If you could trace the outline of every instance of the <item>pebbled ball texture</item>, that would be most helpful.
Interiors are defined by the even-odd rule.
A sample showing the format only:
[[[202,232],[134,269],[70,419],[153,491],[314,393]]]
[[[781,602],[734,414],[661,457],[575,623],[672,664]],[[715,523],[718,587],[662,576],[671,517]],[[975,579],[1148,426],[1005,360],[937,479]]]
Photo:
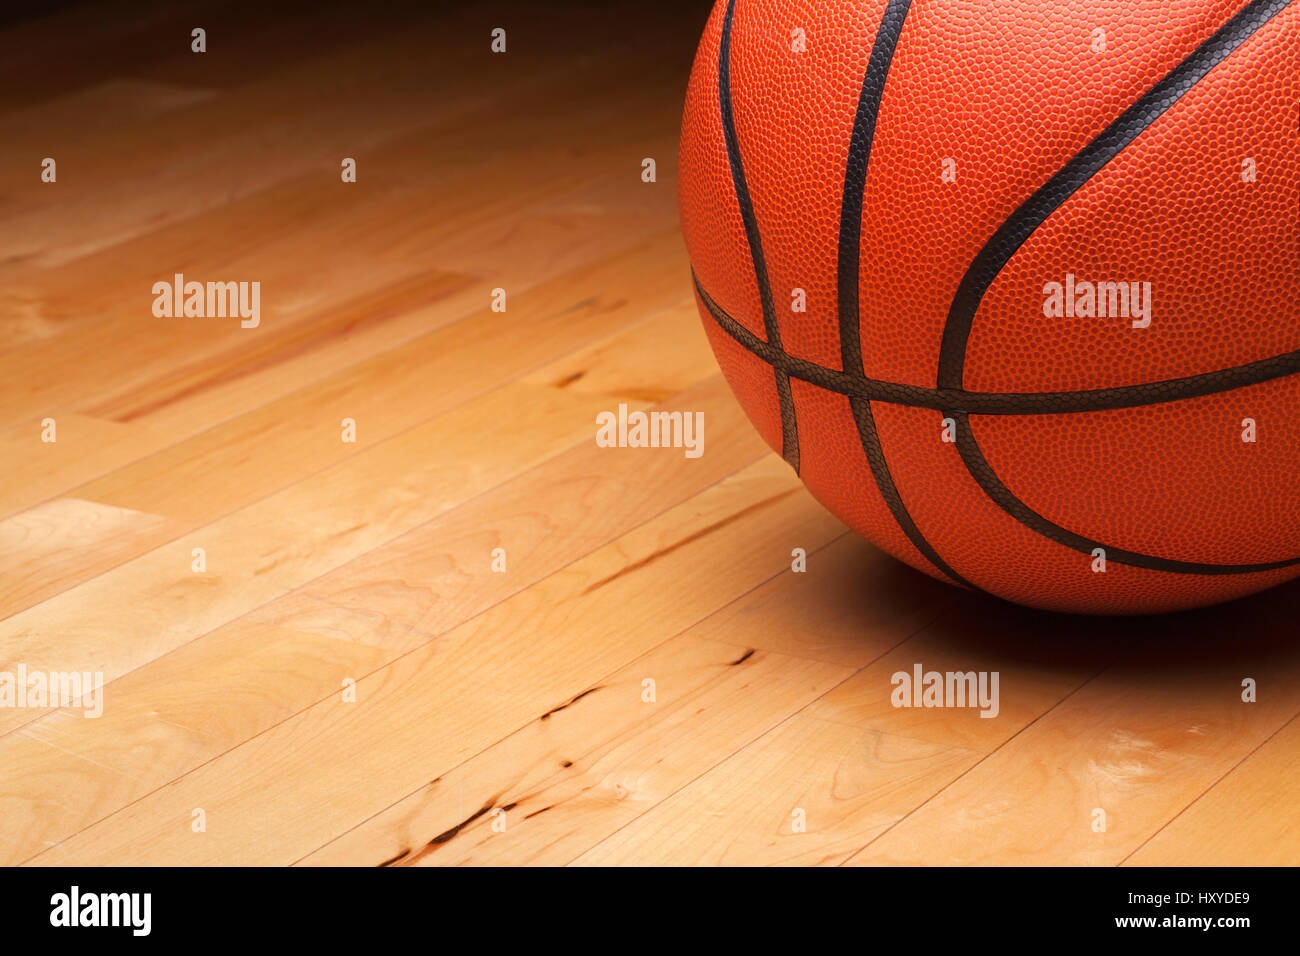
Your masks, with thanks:
[[[894,556],[941,580],[1040,608],[1089,613],[1148,613],[1195,607],[1250,594],[1300,574],[1300,0],[719,0],[709,17],[689,82],[679,157],[679,206],[704,326],[725,377],[761,434],[833,513]],[[1150,323],[1117,296],[1105,315],[1051,308],[1052,283],[1150,284]]]

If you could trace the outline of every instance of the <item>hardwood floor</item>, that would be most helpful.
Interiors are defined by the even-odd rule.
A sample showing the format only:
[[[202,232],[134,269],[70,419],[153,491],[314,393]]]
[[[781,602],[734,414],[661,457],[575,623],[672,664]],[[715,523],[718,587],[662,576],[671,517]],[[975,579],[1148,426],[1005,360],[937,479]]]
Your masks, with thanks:
[[[102,716],[87,719],[81,706],[0,706],[0,860],[7,864],[1293,864],[1300,861],[1300,652],[1297,585],[1207,611],[1152,619],[1082,619],[1030,612],[944,586],[897,564],[830,517],[756,435],[721,378],[700,326],[677,224],[673,170],[685,78],[708,4],[546,7],[528,3],[372,5],[362,26],[350,6],[115,2],[69,6],[0,27],[0,674],[98,672],[104,681]],[[595,417],[619,407],[704,413],[706,450],[598,448]],[[198,281],[259,281],[261,320],[154,316],[152,286],[179,273]],[[925,670],[999,672],[1000,711],[892,707],[892,673]],[[207,53],[190,53],[192,27],[207,29]],[[492,28],[507,29],[507,53],[489,52]],[[339,181],[343,158],[356,158],[357,182]],[[44,158],[57,160],[57,182],[40,181]],[[643,158],[657,160],[657,182],[641,181]],[[1241,702],[1244,679],[1258,683],[1258,702]]]

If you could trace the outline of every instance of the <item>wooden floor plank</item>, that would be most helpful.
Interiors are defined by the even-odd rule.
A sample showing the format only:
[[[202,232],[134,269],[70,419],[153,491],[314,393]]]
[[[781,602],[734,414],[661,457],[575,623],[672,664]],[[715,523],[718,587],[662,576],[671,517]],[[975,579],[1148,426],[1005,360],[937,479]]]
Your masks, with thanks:
[[[672,225],[670,192],[643,189],[634,176],[610,170],[609,157],[619,150],[618,140],[578,161],[528,149],[486,164],[469,150],[451,155],[436,182],[427,180],[427,157],[447,131],[423,133],[380,160],[372,178],[342,190],[334,173],[226,203],[212,214],[166,227],[151,219],[149,233],[62,268],[44,269],[34,279],[7,283],[5,295],[25,319],[8,330],[8,347],[0,357],[0,421],[30,420],[67,407],[101,417],[138,419],[194,391],[195,382],[220,384],[233,363],[245,374],[267,364],[268,353],[292,370],[307,346],[309,359],[345,340],[360,359],[466,314],[468,310],[394,313],[404,284],[475,280],[475,307],[482,309],[498,286],[515,298],[537,285],[639,243]],[[250,277],[263,284],[262,325],[243,330],[237,321],[156,318],[151,315],[152,285],[179,272],[200,280]],[[584,183],[610,193],[609,182],[645,198],[638,206],[576,205],[565,198]],[[504,134],[475,136],[478,147],[492,152]],[[359,240],[373,247],[375,256],[359,262],[354,250]],[[278,389],[278,379],[264,373],[255,379],[264,389]],[[184,355],[182,391],[175,386],[177,354]],[[444,305],[428,295],[408,305]],[[24,333],[35,339],[24,346],[13,338]],[[260,240],[251,246],[243,238],[255,230]],[[509,197],[484,203],[482,194]],[[33,383],[29,369],[46,373]],[[84,213],[73,203],[79,225]]]
[[[20,793],[63,793],[66,776],[84,765],[67,756],[119,751],[136,756],[130,762],[131,789],[102,795],[95,788],[63,796],[65,812],[38,831],[29,829],[32,816],[13,793],[15,831],[0,826],[0,834],[27,852],[66,837],[171,779],[234,747],[292,713],[333,695],[343,677],[356,676],[358,659],[377,668],[527,588],[759,457],[758,439],[738,426],[741,414],[716,380],[682,395],[684,403],[700,408],[724,433],[707,456],[695,461],[670,455],[613,454],[585,443],[317,580],[160,657],[110,683],[105,691],[114,703],[99,720],[85,721],[74,710],[53,714],[25,725],[21,736],[0,737],[0,762],[26,766]],[[323,653],[330,662],[319,682],[274,679],[285,672],[318,673],[318,667],[299,668],[299,654],[314,663]],[[508,548],[507,574],[489,571],[490,549],[501,544]],[[268,675],[272,683],[263,703],[247,687],[250,675]],[[349,649],[355,644],[385,650],[381,658]],[[604,519],[585,523],[570,518],[585,510]],[[180,607],[174,627],[190,622],[191,609]],[[635,480],[648,474],[661,479],[643,486]],[[224,712],[232,700],[238,701],[238,715]]]
[[[950,863],[976,865],[988,863],[1118,865],[1186,806],[1293,717],[1300,688],[1300,648],[1282,638],[1278,628],[1284,607],[1277,592],[1197,614],[1199,620],[1245,634],[1226,647],[1213,632],[1189,637],[1178,616],[1163,618],[1155,626],[1127,623],[1126,627],[1144,638],[1117,650],[1114,664],[854,858],[853,864]],[[1256,703],[1243,703],[1241,680],[1250,675],[1273,690]]]
[[[7,296],[33,314],[22,326],[40,340],[66,329],[80,332],[72,341],[15,350],[14,327],[4,326],[11,347],[0,358],[0,372],[69,363],[77,372],[49,376],[39,390],[7,391],[11,378],[0,373],[0,421],[33,408],[15,401],[40,398],[42,411],[67,405],[86,385],[136,381],[150,361],[185,350],[194,362],[202,358],[213,328],[166,347],[169,330],[147,313],[152,283],[179,270],[205,278],[253,275],[266,286],[267,325],[312,317],[293,314],[338,292],[350,299],[410,278],[448,254],[469,262],[476,230],[492,250],[477,257],[516,292],[529,283],[519,266],[582,244],[583,230],[575,229],[567,243],[533,242],[527,232],[507,238],[527,223],[531,205],[613,172],[630,136],[644,140],[644,117],[671,113],[628,74],[609,85],[609,95],[576,110],[563,106],[589,88],[599,54],[562,64],[548,47],[525,52],[495,70],[495,82],[468,96],[449,98],[429,82],[423,33],[403,35],[410,57],[375,40],[314,64],[300,65],[216,103],[205,102],[131,135],[124,150],[112,128],[91,134],[79,147],[98,158],[93,177],[68,173],[55,187],[32,179],[1,211],[13,216],[22,203],[36,203],[30,222],[11,222],[0,240],[56,248],[69,264],[37,269],[34,248],[15,247],[1,263]],[[558,154],[546,134],[579,136],[594,126],[603,135],[581,148]],[[357,184],[338,183],[339,157],[356,154],[358,141],[366,143]],[[629,188],[671,209],[670,189],[647,189],[631,167],[623,178]],[[442,68],[454,73],[484,55],[468,46],[443,59]],[[219,152],[205,130],[234,129],[257,147],[239,150],[239,140],[222,139]],[[171,166],[163,191],[157,177],[158,143],[166,143]],[[593,204],[582,221],[586,232],[597,231],[602,223]],[[220,341],[247,346],[249,333],[226,330]],[[611,217],[604,247],[619,240]],[[321,72],[341,88],[321,90]],[[478,112],[490,108],[496,122],[483,123]],[[153,341],[152,351],[133,344],[140,338]],[[313,147],[302,133],[328,140]],[[662,135],[659,147],[671,151],[671,139]],[[633,58],[630,68],[654,63]]]
[[[1295,768],[1300,765],[1300,720],[1293,716],[1289,722],[1141,847],[1122,862],[1131,866],[1206,866],[1225,867],[1280,866],[1293,867],[1300,858],[1300,834],[1291,822],[1294,809],[1300,801],[1300,783]]]
[[[332,699],[320,703],[59,844],[33,861],[48,864],[112,859],[121,863],[205,862],[290,863],[302,857],[520,727],[590,689],[601,679],[776,573],[789,559],[780,544],[798,527],[813,541],[832,539],[843,529],[804,493],[784,463],[767,459],[382,669],[359,680],[355,705]],[[720,570],[719,580],[702,589],[681,586],[681,574],[702,561]],[[189,821],[193,808],[203,806],[210,820],[206,837],[191,832]],[[395,735],[394,728],[419,725],[420,733]],[[637,616],[620,620],[618,610],[638,606]],[[247,787],[249,773],[260,782],[257,788]],[[807,530],[820,521],[821,535]]]
[[[308,856],[305,865],[556,865],[577,857],[603,835],[616,830],[848,674],[846,668],[764,652],[749,654],[733,645],[704,640],[687,631],[600,681],[599,689],[528,725]],[[765,689],[760,703],[738,706],[757,682]],[[653,681],[654,700],[646,700],[646,680]]]
[[[1134,620],[1032,613],[917,573],[846,531],[754,430],[731,387],[780,411],[771,379],[718,363],[701,328],[678,212],[676,160],[687,77],[709,4],[591,5],[384,3],[364,12],[341,0],[253,4],[216,0],[109,0],[0,14],[0,847],[0,863],[469,865],[1297,864],[1300,645],[1292,639],[1300,582],[1209,611]],[[260,282],[262,321],[154,318],[152,285],[179,272],[191,279]],[[596,418],[620,408],[703,415],[703,453],[598,445]],[[897,683],[917,670],[998,675],[996,706],[901,706]],[[10,699],[13,674],[99,673],[103,696],[77,702]],[[739,295],[762,300],[724,166],[718,236],[733,244]],[[755,174],[748,183],[761,236],[770,236],[773,179]],[[746,169],[752,159],[743,109],[736,114]],[[208,52],[190,52],[192,27],[208,29]],[[58,159],[58,182],[40,179],[44,157]],[[340,181],[343,158],[357,160],[357,182]]]
[[[878,655],[938,613],[926,598],[940,586],[913,572],[901,588],[885,587],[864,596],[860,569],[840,559],[867,551],[867,546],[847,534],[811,554],[806,572],[789,568],[610,678],[601,687],[629,687],[630,693],[586,695],[545,722],[534,722],[306,858],[307,865],[356,865],[387,861],[400,865],[567,863],[851,675],[856,662]],[[646,674],[675,695],[648,709],[638,694]],[[811,629],[797,617],[829,605],[836,608]],[[755,685],[765,688],[762,702],[739,707],[739,696]],[[763,649],[774,634],[790,634],[782,649],[798,656]],[[493,829],[493,810],[506,806],[506,833]],[[658,675],[665,669],[674,675],[671,681]],[[488,812],[468,819],[486,804]],[[822,660],[812,671],[806,661]]]
[[[325,471],[372,447],[596,339],[612,336],[654,311],[683,300],[681,287],[666,284],[633,302],[610,289],[601,272],[625,268],[617,259],[591,270],[588,275],[554,283],[520,297],[512,313],[494,314],[486,310],[226,422],[75,489],[69,496],[174,519],[169,528],[188,531],[253,504],[302,479],[326,480]],[[11,615],[176,539],[161,531],[151,539],[113,541],[72,562],[52,551],[49,562],[34,561],[27,570],[39,588],[0,592],[0,614]],[[645,266],[647,278],[678,271],[676,243],[659,240],[629,255]],[[343,442],[343,420],[356,422],[356,442]],[[482,422],[509,421],[509,412],[499,409]],[[488,356],[495,356],[490,374],[479,366]],[[0,630],[12,635],[13,617]],[[520,337],[521,327],[536,330],[536,334]]]
[[[839,864],[903,819],[1091,677],[1089,661],[1050,671],[1026,664],[1007,664],[996,652],[1004,636],[984,627],[987,645],[962,640],[970,629],[964,613],[953,611],[911,637],[906,632],[881,634],[864,651],[874,662],[577,859],[578,865],[704,865]],[[918,662],[927,670],[978,670],[1003,666],[1002,686],[1019,686],[1018,694],[1003,697],[997,719],[983,719],[977,709],[898,709],[891,705],[892,674],[911,671]],[[847,632],[851,627],[850,613],[838,608],[827,615]],[[818,646],[815,615],[805,639]],[[1028,636],[1032,625],[1022,621],[1020,636]]]
[[[17,512],[47,504],[91,480],[146,456],[165,444],[165,439],[149,426],[139,423],[112,422],[70,412],[52,414],[55,442],[41,440],[46,429],[44,417],[0,429],[0,458],[7,462],[10,479],[0,485],[0,524]]]
[[[22,786],[13,793],[15,830],[0,825],[0,834],[28,852],[66,837],[127,803],[118,789],[102,796],[95,788],[63,796],[67,811],[32,831],[27,805],[18,809],[19,794],[65,793],[64,780],[84,764],[67,756],[117,751],[132,754],[130,799],[134,799],[267,729],[285,716],[333,695],[343,677],[359,675],[358,659],[377,668],[522,591],[761,456],[756,437],[732,427],[706,457],[695,461],[671,456],[639,457],[581,445],[323,577],[153,661],[107,685],[113,705],[102,718],[88,722],[70,710],[25,724],[22,737],[0,737],[0,762],[26,766]],[[683,396],[721,426],[739,424],[739,411],[716,380]],[[274,679],[285,672],[317,674],[317,667],[299,668],[299,655],[313,662],[323,655],[331,663],[319,681]],[[249,675],[270,675],[270,689],[263,703],[248,687]],[[507,574],[488,570],[491,548],[507,546]],[[604,517],[600,523],[565,520],[583,509]],[[384,649],[383,657],[351,649],[352,645]],[[643,486],[635,478],[649,474],[662,479]],[[238,701],[238,715],[224,712],[232,700]],[[177,621],[190,620],[183,607]],[[57,749],[33,745],[38,739]]]
[[[358,557],[573,445],[594,445],[595,418],[619,397],[557,386],[571,376],[575,358],[599,380],[601,349],[593,348],[536,372],[536,381],[513,382],[339,464],[314,480],[302,482],[206,526],[182,528],[159,517],[89,502],[61,507],[42,524],[9,522],[14,538],[52,542],[42,546],[52,562],[68,560],[63,544],[77,526],[52,520],[62,514],[74,522],[90,507],[130,522],[131,534],[112,535],[146,553],[0,623],[0,644],[9,660],[52,670],[73,669],[90,652],[108,680]],[[722,437],[708,463],[694,470],[715,481],[758,456],[753,437],[741,432],[739,442]],[[660,376],[706,374],[698,352],[677,348],[662,357]],[[723,408],[720,421],[727,422],[728,408],[717,381],[686,399],[701,399],[705,409]],[[492,425],[507,418],[524,431],[511,443],[498,442]],[[0,710],[0,731],[31,718],[20,711]],[[193,549],[203,548],[210,566],[201,575],[193,572]],[[561,473],[571,482],[599,480],[602,470]],[[44,583],[14,578],[15,599]],[[657,328],[670,330],[680,319],[678,313],[661,316]],[[115,615],[86,615],[86,607],[120,607]],[[26,546],[20,556],[29,560],[42,552]],[[622,397],[634,408],[649,404],[630,396]],[[624,506],[614,521],[637,512]],[[645,333],[635,327],[628,336],[634,342]],[[693,464],[674,449],[666,455]],[[616,476],[622,461],[608,463]],[[152,547],[154,537],[169,541]],[[523,549],[539,543],[526,538]]]

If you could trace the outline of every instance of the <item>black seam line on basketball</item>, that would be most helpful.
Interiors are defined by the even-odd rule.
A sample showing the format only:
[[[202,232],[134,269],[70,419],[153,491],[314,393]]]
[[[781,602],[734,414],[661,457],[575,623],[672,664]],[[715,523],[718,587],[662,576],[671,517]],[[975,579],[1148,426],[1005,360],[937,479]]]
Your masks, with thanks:
[[[1207,574],[1240,574],[1282,569],[1300,564],[1300,558],[1247,566],[1182,562],[1136,553],[1094,542],[1049,521],[1020,500],[997,478],[971,433],[968,414],[1027,415],[1095,411],[1136,406],[1217,393],[1300,371],[1300,352],[1210,375],[1218,377],[1239,373],[1243,381],[1220,388],[1203,388],[1202,376],[1147,385],[1080,393],[1027,393],[1002,395],[922,388],[884,382],[854,376],[798,359],[773,349],[730,317],[708,296],[694,276],[697,293],[716,322],[743,346],[765,361],[787,362],[791,376],[848,397],[856,415],[858,403],[868,400],[938,410],[958,422],[958,452],[977,483],[999,507],[1037,533],[1088,555],[1096,548],[1104,548],[1108,560],[1159,571]],[[1177,388],[1181,383],[1192,383],[1198,390],[1182,389],[1182,394],[1146,401],[1103,402],[1096,400],[1108,393]],[[910,520],[895,489],[892,495],[876,475],[882,494],[906,534]],[[1261,375],[1258,366],[1288,361],[1290,370],[1274,374]],[[913,542],[937,567],[945,568],[920,545],[914,538]],[[871,463],[874,459],[864,434],[864,448]],[[884,473],[889,488],[894,487],[886,469]]]
[[[776,316],[759,228],[744,172],[734,120],[730,84],[730,60],[731,32],[736,0],[729,0],[722,27],[718,65],[718,87],[722,125],[733,185],[749,245],[764,318],[764,325],[768,342],[779,349],[781,345],[779,322]],[[777,365],[773,367],[782,424],[782,456],[798,474],[799,468],[798,431],[792,392],[788,373]]]
[[[964,382],[965,357],[973,322],[985,294],[1010,259],[1049,216],[1232,53],[1291,4],[1293,0],[1254,0],[1137,102],[1044,185],[1003,224],[972,262],[955,295],[941,341],[937,386],[960,389]],[[965,410],[948,413],[958,421],[958,452],[969,473],[993,502],[1017,521],[1046,538],[1088,555],[1101,548],[1108,560],[1145,569],[1182,574],[1225,575],[1257,573],[1300,565],[1300,558],[1247,565],[1226,565],[1178,561],[1112,548],[1086,538],[1046,519],[1013,494],[993,471],[974,436]]]
[[[864,452],[883,498],[898,525],[917,550],[939,570],[955,582],[975,591],[982,591],[947,564],[924,536],[907,509],[890,473],[868,400],[850,397],[849,402],[860,434]]]
[[[1227,392],[1300,373],[1300,349],[1240,366],[1176,379],[1109,388],[1060,392],[995,393],[933,388],[883,381],[836,370],[791,355],[769,345],[726,313],[706,292],[692,272],[697,292],[718,326],[749,351],[766,362],[782,367],[791,377],[809,382],[826,390],[878,402],[943,411],[954,408],[976,415],[1025,415],[1083,413],[1154,405]]]
[[[1004,485],[988,462],[973,435],[968,416],[965,412],[954,411],[948,414],[956,421],[958,451],[972,476],[988,496],[1003,510],[1022,524],[1044,537],[1077,551],[1090,555],[1101,548],[1106,560],[1150,570],[1183,574],[1216,575],[1248,574],[1283,569],[1300,565],[1300,557],[1291,559],[1246,565],[1231,565],[1181,561],[1153,556],[1121,549],[1086,538],[1051,521],[1028,506]]]
[[[1057,209],[1222,62],[1265,25],[1292,4],[1295,0],[1253,0],[1178,66],[1118,117],[1112,124],[1046,182],[1003,223],[976,256],[963,277],[950,308],[941,343],[937,380],[938,387],[959,389],[963,386],[966,351],[975,317],[987,291],[1016,252]]]
[[[861,220],[866,180],[880,107],[893,58],[910,6],[910,0],[890,0],[881,18],[863,80],[845,165],[838,243],[837,274],[837,301],[842,367],[857,375],[862,373],[859,299]],[[980,590],[952,568],[928,541],[912,517],[893,478],[874,422],[869,399],[849,398],[851,408],[867,462],[878,489],[896,523],[920,554],[949,579],[974,590]]]
[[[890,0],[881,18],[864,77],[855,116],[845,168],[838,239],[837,274],[837,300],[842,369],[856,373],[863,370],[860,329],[860,288],[861,222],[866,180],[878,117],[892,61],[912,0]]]

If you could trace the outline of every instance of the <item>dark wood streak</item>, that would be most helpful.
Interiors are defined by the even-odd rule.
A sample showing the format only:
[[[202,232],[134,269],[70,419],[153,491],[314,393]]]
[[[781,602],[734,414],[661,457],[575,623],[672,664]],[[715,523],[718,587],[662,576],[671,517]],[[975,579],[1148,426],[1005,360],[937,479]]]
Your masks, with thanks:
[[[645,567],[685,546],[762,509],[766,508],[802,490],[801,488],[794,488],[739,511],[641,560],[631,564],[585,589],[583,595],[588,594],[627,574]]]
[[[538,720],[546,720],[552,715],[569,707],[590,694],[602,688],[598,685],[580,693],[564,703],[553,708],[542,715]]]
[[[453,839],[462,829],[494,808],[496,801],[494,797],[473,814],[457,825],[443,832],[431,839],[422,855],[430,848],[435,848]]]
[[[462,822],[432,838],[421,851],[410,858],[405,865],[412,865],[431,854],[454,838],[466,827],[493,809],[501,794],[498,794]],[[410,851],[405,849],[401,854],[380,865],[384,866],[391,865],[407,856]]]

